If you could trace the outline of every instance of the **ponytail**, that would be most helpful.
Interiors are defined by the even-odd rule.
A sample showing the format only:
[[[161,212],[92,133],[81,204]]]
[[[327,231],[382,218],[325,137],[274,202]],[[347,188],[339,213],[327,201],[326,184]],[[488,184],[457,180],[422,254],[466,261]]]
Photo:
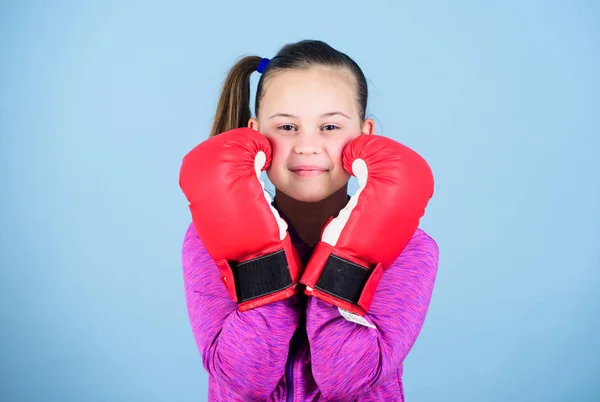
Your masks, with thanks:
[[[252,73],[257,70],[262,58],[257,56],[246,56],[238,61],[230,70],[224,82],[217,108],[213,124],[209,137],[212,137],[219,134],[233,129],[247,126],[248,122],[251,117],[250,104],[250,78]]]

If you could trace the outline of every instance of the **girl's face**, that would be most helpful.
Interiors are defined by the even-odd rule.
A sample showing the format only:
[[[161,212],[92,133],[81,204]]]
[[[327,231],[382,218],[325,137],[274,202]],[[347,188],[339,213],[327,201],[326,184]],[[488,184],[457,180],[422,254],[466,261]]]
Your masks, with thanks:
[[[271,165],[267,170],[267,175],[277,190],[298,201],[315,202],[325,199],[346,185],[351,176],[342,168],[342,153],[345,145],[353,139],[362,134],[371,134],[375,131],[373,119],[362,120],[359,115],[353,76],[348,72],[320,67],[312,67],[308,69],[290,70],[276,74],[265,83],[264,95],[261,101],[258,119],[250,118],[249,127],[259,131],[269,139],[273,148]]]

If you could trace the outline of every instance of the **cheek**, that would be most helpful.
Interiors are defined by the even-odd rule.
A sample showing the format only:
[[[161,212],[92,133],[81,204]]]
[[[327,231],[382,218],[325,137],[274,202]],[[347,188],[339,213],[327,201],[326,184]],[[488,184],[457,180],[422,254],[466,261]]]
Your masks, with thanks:
[[[349,136],[345,138],[340,140],[330,142],[327,146],[327,152],[332,161],[337,165],[341,165],[342,161],[343,153],[345,146],[352,141],[353,137]]]
[[[285,141],[283,141],[279,138],[271,136],[268,136],[272,148],[271,167],[274,167],[278,169],[282,167],[282,166],[286,166],[288,157],[291,151],[291,146]]]
[[[335,144],[335,145],[328,148],[328,153],[331,160],[337,165],[341,165],[342,161],[343,151],[345,144]]]

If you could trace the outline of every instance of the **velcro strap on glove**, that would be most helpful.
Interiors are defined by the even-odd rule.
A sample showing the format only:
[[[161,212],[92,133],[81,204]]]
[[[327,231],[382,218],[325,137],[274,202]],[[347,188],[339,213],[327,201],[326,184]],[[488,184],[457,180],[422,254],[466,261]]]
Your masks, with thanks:
[[[315,286],[318,289],[335,297],[357,305],[362,294],[366,283],[372,272],[371,270],[349,261],[343,259],[335,255],[330,255]]]
[[[321,297],[317,294],[321,293],[326,301],[352,312],[362,315],[369,310],[374,295],[383,273],[383,265],[379,263],[372,268],[360,263],[356,260],[332,253],[333,247],[320,241],[316,247],[300,282],[307,286],[307,294],[312,294],[311,288],[318,292],[313,295]]]
[[[284,249],[276,252],[237,264],[230,264],[234,276],[236,292],[238,303],[242,303],[278,292],[287,288],[293,285],[289,268]]]
[[[372,270],[332,254],[329,257],[326,264],[316,284],[315,288],[330,295],[361,307],[365,310],[369,309],[375,291],[380,281],[381,275],[383,270],[380,263]]]

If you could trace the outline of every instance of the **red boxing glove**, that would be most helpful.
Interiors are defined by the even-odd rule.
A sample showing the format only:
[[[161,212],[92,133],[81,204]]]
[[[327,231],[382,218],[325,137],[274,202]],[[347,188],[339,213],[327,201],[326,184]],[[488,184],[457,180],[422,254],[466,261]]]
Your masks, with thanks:
[[[259,178],[261,171],[267,169],[271,162],[271,144],[265,136],[249,128],[240,128],[223,133],[202,142],[184,157],[180,171],[179,184],[188,200],[193,222],[202,243],[219,268],[224,283],[232,299],[238,303],[238,311],[244,311],[293,296],[300,275],[301,263],[287,232],[287,225],[272,205],[270,195],[264,191],[264,185]]]
[[[311,256],[300,282],[306,285],[305,293],[363,317],[368,311],[382,274],[399,256],[418,228],[419,222],[433,193],[434,180],[430,167],[422,157],[409,148],[391,139],[376,135],[361,135],[346,146],[343,152],[343,166],[346,171],[357,177],[359,185],[357,192],[335,218],[325,225],[320,240]]]

